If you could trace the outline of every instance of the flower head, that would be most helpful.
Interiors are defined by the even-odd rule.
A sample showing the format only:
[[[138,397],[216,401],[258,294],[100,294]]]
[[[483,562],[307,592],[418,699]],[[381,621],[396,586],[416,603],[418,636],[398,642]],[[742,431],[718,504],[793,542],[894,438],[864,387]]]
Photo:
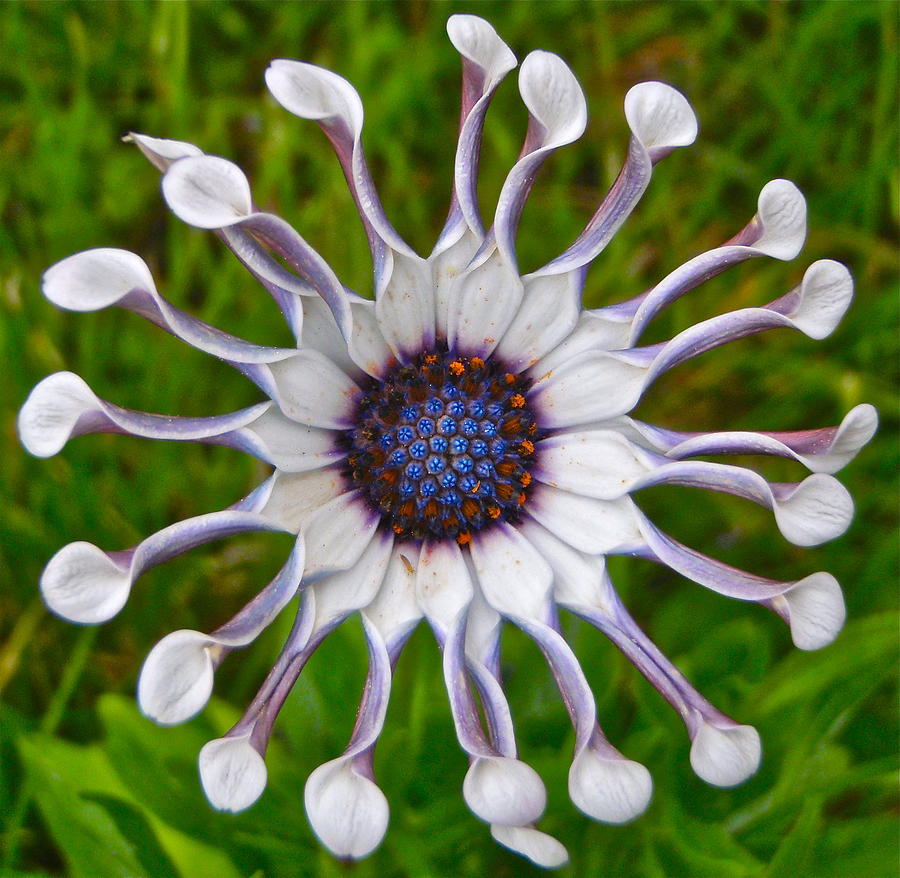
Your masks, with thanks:
[[[130,138],[159,170],[168,207],[187,224],[213,231],[278,303],[297,342],[293,348],[261,347],[202,323],[164,299],[140,257],[115,248],[79,252],[47,270],[43,290],[50,301],[70,311],[92,311],[118,304],[232,366],[257,385],[267,400],[235,413],[183,419],[128,410],[100,398],[72,372],[52,374],[36,386],[18,417],[22,443],[37,456],[53,456],[74,436],[100,432],[226,445],[272,465],[273,475],[231,507],[174,524],[129,549],[108,552],[82,541],[65,546],[49,561],[40,583],[52,611],[77,623],[100,623],[119,612],[141,572],[203,543],[250,530],[287,532],[296,538],[282,570],[241,611],[210,633],[176,630],[151,649],[139,677],[138,698],[143,713],[163,725],[183,722],[202,710],[212,691],[216,668],[231,652],[248,646],[291,603],[297,617],[277,662],[240,722],[200,752],[201,783],[213,807],[234,812],[251,806],[266,787],[265,749],[279,710],[316,646],[350,615],[361,614],[369,655],[369,671],[355,729],[345,752],[315,770],[306,785],[305,808],[317,837],[339,857],[361,858],[378,846],[388,826],[388,804],[375,779],[373,755],[387,709],[393,667],[413,629],[424,618],[435,634],[457,736],[471,763],[461,786],[467,803],[500,843],[549,868],[566,862],[563,846],[535,827],[545,808],[546,794],[538,774],[520,759],[500,672],[500,628],[510,622],[534,640],[546,657],[576,732],[568,789],[576,807],[600,822],[625,823],[645,810],[653,788],[648,770],[619,752],[602,732],[588,681],[558,624],[559,607],[574,612],[603,632],[671,703],[688,727],[693,770],[709,784],[730,787],[753,775],[761,755],[757,731],[722,714],[700,695],[631,618],[606,573],[605,556],[623,554],[651,559],[722,595],[762,604],[783,618],[800,649],[822,648],[836,636],[845,620],[841,588],[827,572],[783,583],[729,567],[666,536],[641,512],[632,495],[649,486],[680,485],[725,492],[770,509],[784,538],[801,547],[840,537],[853,517],[851,497],[833,476],[873,436],[877,420],[872,406],[859,405],[837,426],[802,432],[677,432],[628,417],[653,382],[676,365],[733,340],[787,326],[818,340],[831,333],[851,301],[853,281],[844,265],[825,259],[811,265],[796,288],[769,303],[712,317],[659,344],[640,344],[652,318],[705,280],[751,257],[793,259],[805,238],[805,201],[793,183],[778,179],[763,186],[754,217],[724,245],[694,257],[641,295],[596,310],[581,307],[586,272],[636,205],[658,161],[696,138],[697,121],[685,97],[657,81],[635,85],[624,98],[631,138],[624,167],[582,233],[563,253],[529,275],[519,272],[515,244],[518,222],[536,174],[549,155],[582,135],[587,119],[584,95],[568,66],[554,54],[533,51],[520,65],[519,88],[530,117],[521,152],[502,188],[492,223],[484,223],[475,194],[481,137],[490,98],[517,60],[488,23],[474,16],[453,15],[447,30],[463,64],[462,112],[449,217],[430,257],[422,258],[402,240],[383,210],[362,149],[363,106],[352,85],[333,72],[302,62],[276,59],[265,74],[269,89],[284,109],[320,124],[333,145],[360,213],[374,262],[374,300],[356,295],[288,223],[256,206],[240,168],[191,144],[134,134]],[[700,457],[761,454],[795,459],[813,473],[799,483],[770,483],[752,470]]]

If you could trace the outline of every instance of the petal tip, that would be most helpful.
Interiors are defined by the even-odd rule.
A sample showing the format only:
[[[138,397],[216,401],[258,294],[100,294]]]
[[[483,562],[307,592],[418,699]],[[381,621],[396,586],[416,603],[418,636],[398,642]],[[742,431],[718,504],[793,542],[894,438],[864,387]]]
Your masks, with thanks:
[[[693,770],[704,781],[714,786],[726,788],[735,786],[745,781],[757,771],[761,758],[761,742],[757,729],[747,725],[735,725],[720,727],[704,721],[694,736],[690,753],[690,759]]]

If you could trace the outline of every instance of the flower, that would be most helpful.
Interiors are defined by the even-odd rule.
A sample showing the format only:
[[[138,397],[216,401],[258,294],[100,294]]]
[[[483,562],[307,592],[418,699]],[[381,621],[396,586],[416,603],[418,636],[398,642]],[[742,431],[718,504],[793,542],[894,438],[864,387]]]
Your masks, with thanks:
[[[604,632],[677,710],[691,738],[691,764],[701,779],[724,788],[745,781],[760,763],[760,737],[707,702],[632,620],[607,575],[604,557],[621,553],[654,560],[720,594],[763,604],[788,623],[796,646],[815,650],[835,638],[845,618],[840,587],[827,572],[783,583],[736,570],[685,547],[656,528],[631,499],[641,488],[672,483],[731,493],[770,509],[783,536],[798,546],[813,546],[843,534],[852,516],[852,501],[833,475],[873,436],[877,418],[871,405],[853,408],[840,426],[802,432],[675,432],[628,417],[654,379],[673,367],[726,342],[773,328],[792,327],[817,340],[831,333],[849,304],[853,285],[846,267],[826,259],[810,265],[798,287],[770,304],[713,317],[657,345],[638,344],[655,315],[705,280],[750,257],[795,258],[805,237],[805,204],[794,184],[778,179],[761,189],[756,216],[723,246],[694,257],[643,294],[616,305],[585,311],[580,302],[586,271],[633,209],[659,160],[695,139],[698,124],[684,96],[662,82],[637,84],[625,97],[625,114],[632,135],[624,168],[583,232],[567,251],[532,273],[520,275],[514,245],[519,218],[538,168],[553,151],[579,138],[587,123],[584,97],[569,67],[552,53],[532,52],[520,66],[519,87],[530,117],[523,148],[501,191],[492,225],[486,231],[475,196],[480,144],[488,104],[516,59],[489,24],[474,16],[454,15],[447,29],[463,63],[462,113],[450,214],[431,256],[422,260],[397,234],[382,209],[361,148],[363,110],[356,91],[340,76],[309,64],[277,59],[266,73],[268,88],[286,110],[319,123],[335,148],[366,230],[374,262],[374,302],[355,295],[287,222],[254,206],[248,180],[234,164],[186,143],[133,134],[130,138],[163,174],[163,195],[175,214],[192,226],[213,230],[279,304],[298,344],[292,348],[260,347],[213,328],[165,301],[140,257],[115,248],[79,252],[46,271],[43,293],[61,308],[87,312],[118,304],[239,369],[269,400],[228,415],[179,419],[128,410],[101,399],[76,374],[60,372],[37,384],[18,417],[21,441],[33,455],[53,456],[74,436],[100,432],[226,445],[273,465],[273,475],[230,508],[174,524],[123,551],[107,552],[83,541],[65,546],[49,561],[40,586],[49,609],[77,623],[100,623],[118,613],[140,573],[202,543],[254,529],[295,534],[293,549],[276,577],[235,616],[210,633],[177,630],[152,648],[139,677],[138,700],[144,713],[163,725],[183,722],[202,710],[212,691],[215,670],[228,654],[251,644],[288,604],[297,604],[296,620],[277,662],[238,725],[200,750],[200,780],[213,807],[236,812],[252,805],[266,787],[265,749],[279,710],[314,649],[345,619],[359,611],[369,648],[369,671],[356,726],[344,753],[313,771],[305,789],[306,810],[317,837],[339,857],[361,858],[378,846],[388,826],[388,803],[375,782],[373,754],[387,709],[393,667],[413,628],[424,618],[435,633],[456,731],[471,764],[462,785],[466,802],[500,843],[549,868],[566,862],[561,844],[535,827],[547,800],[540,778],[519,756],[499,668],[499,637],[504,621],[521,628],[544,651],[576,730],[568,790],[575,805],[596,820],[621,824],[645,810],[653,788],[647,769],[619,753],[599,729],[592,692],[558,622],[558,607],[576,613]],[[802,482],[770,484],[752,470],[697,458],[730,454],[767,454],[796,459],[813,473]]]

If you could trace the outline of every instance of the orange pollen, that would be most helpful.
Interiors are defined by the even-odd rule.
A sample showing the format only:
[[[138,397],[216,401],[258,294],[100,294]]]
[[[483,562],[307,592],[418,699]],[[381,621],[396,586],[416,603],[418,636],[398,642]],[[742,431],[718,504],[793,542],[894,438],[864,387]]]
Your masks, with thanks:
[[[478,505],[472,499],[466,499],[462,504],[462,511],[466,518],[471,519],[478,513]]]
[[[473,369],[479,369],[483,368],[485,364],[484,360],[479,357],[471,357],[470,360],[470,364]]]
[[[470,493],[475,494],[477,494],[480,489],[482,484],[480,480],[478,480],[474,485],[471,490]]]
[[[529,427],[528,430],[528,434],[530,435],[534,435],[538,432],[538,428],[536,423],[532,423]]]
[[[394,524],[393,526],[392,524],[392,529],[395,533],[400,534],[404,533],[403,532],[403,528],[398,524]]]
[[[491,519],[495,519],[499,517],[501,513],[501,511],[499,507],[495,505],[490,505],[487,510],[488,514]]]
[[[520,484],[521,482],[522,487],[526,487],[532,482],[532,477],[531,473],[526,471],[522,475],[520,479]]]
[[[515,376],[511,373],[505,373],[505,382],[508,386],[515,382]]]
[[[535,445],[531,441],[526,439],[521,442],[519,447],[520,451],[524,454],[530,454],[534,452]]]
[[[429,354],[424,357],[425,363],[432,365],[438,362],[438,356],[434,354]]]
[[[510,404],[515,408],[523,408],[526,402],[525,397],[521,394],[516,393],[510,399]]]
[[[526,501],[526,495],[524,492],[519,494],[518,498],[518,505],[523,505]]]
[[[457,376],[461,375],[465,371],[465,367],[463,363],[459,360],[455,360],[449,364],[448,368],[451,373]]]
[[[471,543],[471,534],[467,531],[463,531],[458,534],[456,538],[457,543],[462,546]]]

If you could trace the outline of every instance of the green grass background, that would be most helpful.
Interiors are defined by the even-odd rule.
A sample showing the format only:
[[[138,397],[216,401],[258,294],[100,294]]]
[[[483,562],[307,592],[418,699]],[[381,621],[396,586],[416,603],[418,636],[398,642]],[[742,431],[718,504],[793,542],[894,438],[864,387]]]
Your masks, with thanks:
[[[270,57],[297,57],[333,68],[354,82],[367,107],[366,146],[389,215],[412,244],[427,253],[446,215],[458,110],[458,57],[443,32],[448,14],[469,10],[486,16],[521,58],[534,47],[562,53],[584,86],[591,114],[586,136],[550,160],[525,211],[519,245],[523,269],[535,268],[571,242],[618,171],[628,138],[620,104],[628,86],[651,77],[670,82],[689,96],[701,120],[700,141],[659,164],[649,193],[588,276],[591,305],[633,296],[692,255],[728,239],[753,214],[760,186],[781,175],[797,182],[810,200],[810,233],[803,256],[791,264],[755,260],[711,282],[670,309],[651,330],[656,341],[714,313],[768,301],[795,285],[814,258],[837,257],[854,270],[858,298],[836,334],[820,344],[786,331],[747,340],[677,368],[652,390],[638,415],[677,428],[799,429],[836,423],[848,408],[865,400],[880,406],[883,430],[842,476],[858,503],[850,533],[833,545],[802,551],[782,541],[767,513],[740,501],[678,489],[653,489],[638,499],[667,532],[728,562],[781,580],[830,569],[844,584],[850,619],[838,642],[819,653],[800,653],[773,614],[716,596],[648,563],[616,560],[613,576],[640,623],[717,706],[761,730],[765,757],[759,774],[735,791],[709,789],[689,771],[687,738],[672,710],[598,633],[567,618],[563,623],[593,685],[603,726],[620,749],[651,767],[657,788],[647,815],[626,827],[596,826],[573,809],[564,790],[573,735],[537,649],[513,631],[504,638],[504,665],[524,756],[548,782],[550,807],[542,824],[571,850],[566,876],[872,878],[897,875],[896,557],[897,265],[897,4],[889,2],[769,3],[160,3],[156,2],[0,4],[0,340],[3,464],[0,479],[0,826],[4,876],[43,875],[226,878],[233,876],[517,876],[538,871],[494,844],[460,799],[465,762],[455,742],[433,642],[421,629],[402,658],[376,768],[393,813],[381,850],[355,867],[338,863],[316,845],[302,811],[302,784],[315,765],[340,753],[349,735],[365,672],[365,646],[355,620],[333,635],[310,664],[283,711],[269,758],[270,786],[257,806],[237,818],[213,813],[200,792],[194,758],[203,741],[223,733],[253,696],[286,631],[287,619],[218,672],[215,700],[203,715],[181,728],[161,729],[140,717],[132,701],[136,675],[151,644],[176,627],[211,629],[255,594],[285,558],[286,539],[252,536],[199,550],[143,577],[121,616],[99,629],[70,626],[45,612],[36,590],[41,567],[57,548],[78,538],[120,549],[175,520],[228,505],[266,474],[259,465],[227,449],[157,445],[119,437],[80,438],[48,462],[31,459],[17,445],[14,416],[34,382],[60,368],[81,373],[98,393],[122,405],[172,414],[214,414],[252,403],[258,393],[237,375],[122,311],[77,315],[56,311],[38,292],[43,269],[80,248],[117,245],[143,254],[168,298],[206,320],[261,343],[290,343],[275,307],[210,235],[182,226],[163,207],[156,171],[119,138],[128,130],[184,139],[237,161],[248,172],[258,202],[290,219],[351,286],[368,293],[370,265],[363,235],[338,167],[320,130],[279,109],[263,89],[262,74]],[[526,124],[512,74],[488,114],[481,195],[488,216]],[[802,475],[793,463],[763,461],[766,476],[789,481]]]

